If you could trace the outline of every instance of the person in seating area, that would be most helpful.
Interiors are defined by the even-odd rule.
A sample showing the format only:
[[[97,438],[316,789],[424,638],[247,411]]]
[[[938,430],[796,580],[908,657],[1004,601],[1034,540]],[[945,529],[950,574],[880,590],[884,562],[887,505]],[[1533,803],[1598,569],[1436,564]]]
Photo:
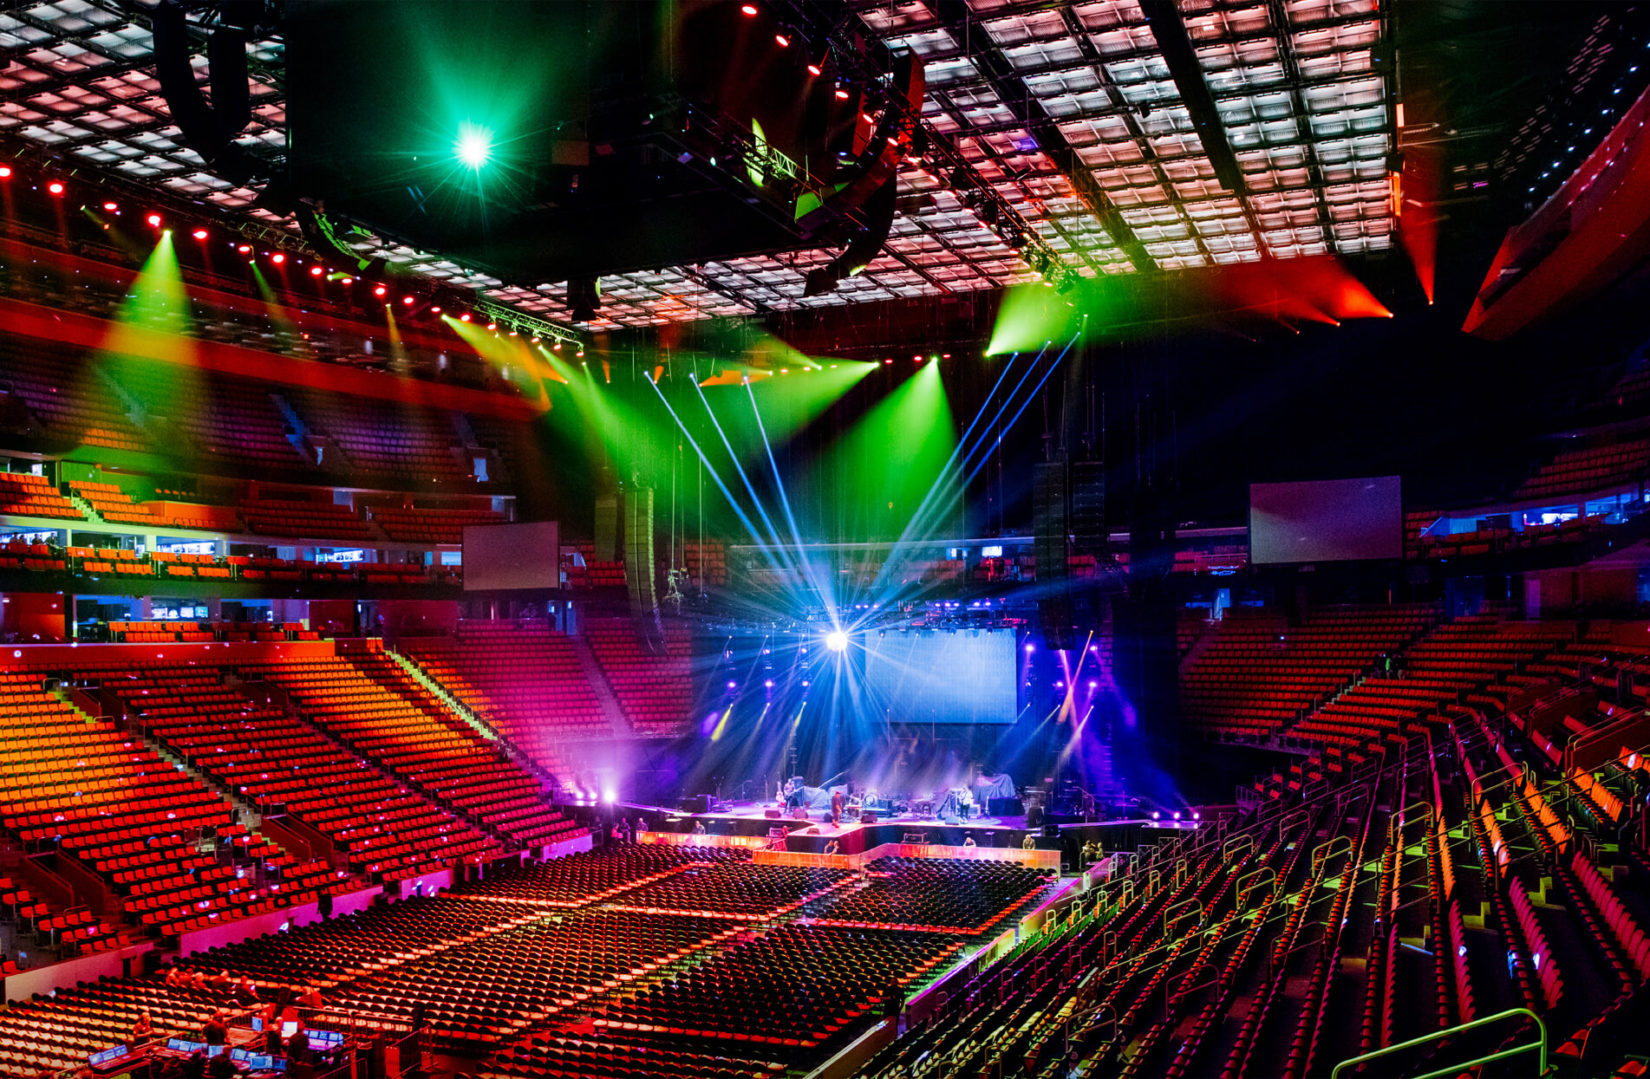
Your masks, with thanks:
[[[146,1009],[141,1011],[133,1027],[129,1042],[132,1048],[137,1048],[151,1041],[155,1035],[150,1012]]]
[[[202,1029],[202,1038],[209,1046],[216,1045],[225,1045],[227,1037],[227,1028],[222,1010],[215,1010]]]

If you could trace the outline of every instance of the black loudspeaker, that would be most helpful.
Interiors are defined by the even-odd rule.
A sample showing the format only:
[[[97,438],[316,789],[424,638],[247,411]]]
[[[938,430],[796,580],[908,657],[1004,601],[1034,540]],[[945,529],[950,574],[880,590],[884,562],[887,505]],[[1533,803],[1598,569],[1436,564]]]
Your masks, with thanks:
[[[1081,461],[1070,464],[1070,485],[1069,529],[1074,553],[1099,556],[1105,552],[1107,540],[1105,509],[1105,478],[1102,463],[1093,461]]]
[[[1034,804],[1026,808],[1026,825],[1028,829],[1036,829],[1042,826],[1044,819],[1044,808],[1039,804]]]
[[[987,800],[987,815],[993,817],[1016,816],[1023,815],[1025,811],[1022,800],[1018,798],[995,798]]]
[[[1058,839],[1060,835],[1059,825],[1049,822],[1042,825],[1042,837],[1046,839]]]
[[[862,811],[860,818],[860,824],[876,824],[879,818],[875,812],[867,811]]]
[[[710,812],[710,796],[706,794],[683,796],[680,803],[681,810],[686,813],[701,814]]]
[[[1035,464],[1033,475],[1033,552],[1036,564],[1037,581],[1042,582],[1063,579],[1067,572],[1067,548],[1068,516],[1065,465],[1062,461]]]
[[[644,487],[632,489],[626,493],[624,504],[624,549],[626,580],[633,610],[643,614],[657,609],[656,581],[657,577],[654,552],[653,506],[653,489]]]
[[[616,495],[606,494],[596,497],[594,513],[594,539],[593,558],[598,561],[616,561],[619,556],[618,500]]]
[[[782,815],[781,810],[772,807],[765,809],[764,814],[765,818],[770,819],[780,819]]]

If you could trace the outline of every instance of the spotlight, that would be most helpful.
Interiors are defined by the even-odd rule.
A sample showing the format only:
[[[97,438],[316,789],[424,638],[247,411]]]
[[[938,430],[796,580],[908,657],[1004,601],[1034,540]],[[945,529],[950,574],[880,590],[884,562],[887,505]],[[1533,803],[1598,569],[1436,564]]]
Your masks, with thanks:
[[[145,219],[146,223],[152,228],[159,228],[162,224],[162,216],[157,213],[149,213]]]
[[[467,311],[458,316],[461,322],[469,323],[472,319],[472,314]]]
[[[791,43],[791,33],[788,28],[782,27],[779,31],[775,33],[774,38],[777,45],[782,48],[788,48]]]
[[[319,265],[315,265],[310,268],[310,275],[314,277],[321,277],[324,272],[324,268]]]
[[[285,253],[277,251],[271,255],[271,262],[277,265],[282,265],[286,260]]]
[[[404,306],[412,306],[416,301],[416,297],[409,294],[403,296],[401,301]]]
[[[9,179],[13,174],[12,166],[6,165],[0,165],[0,179]]]
[[[825,643],[828,649],[834,652],[841,653],[845,651],[848,645],[847,635],[838,628],[828,633],[825,638]]]
[[[1024,646],[1024,651],[1028,654],[1032,653],[1036,650],[1034,644],[1028,643]]]
[[[848,100],[851,95],[847,85],[844,81],[839,79],[836,84],[834,95],[837,100]]]
[[[751,3],[744,3],[740,9],[742,14],[748,17],[752,17],[758,14],[758,9],[756,5]]]
[[[437,315],[441,314],[442,308],[438,305],[432,305],[430,309],[431,313]]]
[[[118,212],[118,203],[111,201],[105,201],[102,206],[104,211],[112,213]]]
[[[47,184],[47,190],[51,195],[59,197],[65,193],[66,186],[62,181],[54,180]]]
[[[242,243],[236,246],[237,253],[246,254],[250,253],[251,249],[250,245]]]
[[[486,329],[490,332],[496,332],[497,328],[497,324],[494,322],[488,322]]]
[[[816,77],[821,76],[829,56],[829,44],[826,43],[819,48],[816,53],[809,61],[807,65],[807,70],[810,76]]]
[[[383,285],[376,285],[373,291],[373,295],[378,298],[384,298],[387,294],[387,287]]]
[[[466,124],[461,127],[459,137],[454,149],[455,154],[463,164],[477,171],[489,161],[491,154],[491,133],[486,129]]]
[[[197,228],[191,231],[191,236],[198,241],[202,241],[208,238],[208,231],[204,228]]]
[[[562,343],[559,339],[553,343],[552,348],[555,351],[560,351],[562,348]]]

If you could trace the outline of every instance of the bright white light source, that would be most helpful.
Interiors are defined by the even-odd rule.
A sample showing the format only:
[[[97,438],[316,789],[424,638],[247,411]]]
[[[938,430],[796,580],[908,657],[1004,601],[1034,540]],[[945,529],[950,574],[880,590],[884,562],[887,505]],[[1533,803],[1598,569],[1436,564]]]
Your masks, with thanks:
[[[479,169],[487,163],[491,155],[491,133],[486,129],[466,124],[461,127],[458,140],[455,146],[455,153],[462,163],[472,169]]]
[[[829,650],[840,653],[845,651],[848,645],[847,635],[842,630],[833,630],[826,635],[825,644]]]

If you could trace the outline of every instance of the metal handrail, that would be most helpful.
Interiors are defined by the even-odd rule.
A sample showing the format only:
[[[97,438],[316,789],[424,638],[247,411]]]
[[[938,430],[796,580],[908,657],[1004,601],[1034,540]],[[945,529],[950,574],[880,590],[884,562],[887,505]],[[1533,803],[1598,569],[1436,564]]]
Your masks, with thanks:
[[[1345,1069],[1354,1068],[1401,1051],[1444,1040],[1452,1036],[1515,1016],[1524,1016],[1534,1021],[1538,1029],[1539,1038],[1536,1042],[1511,1048],[1414,1077],[1414,1079],[1443,1079],[1448,1076],[1454,1076],[1481,1066],[1534,1050],[1539,1050],[1537,1075],[1544,1075],[1547,1070],[1547,1031],[1542,1019],[1535,1012],[1525,1008],[1515,1008],[1419,1037],[1340,1062],[1331,1072],[1330,1079],[1339,1079]]]

